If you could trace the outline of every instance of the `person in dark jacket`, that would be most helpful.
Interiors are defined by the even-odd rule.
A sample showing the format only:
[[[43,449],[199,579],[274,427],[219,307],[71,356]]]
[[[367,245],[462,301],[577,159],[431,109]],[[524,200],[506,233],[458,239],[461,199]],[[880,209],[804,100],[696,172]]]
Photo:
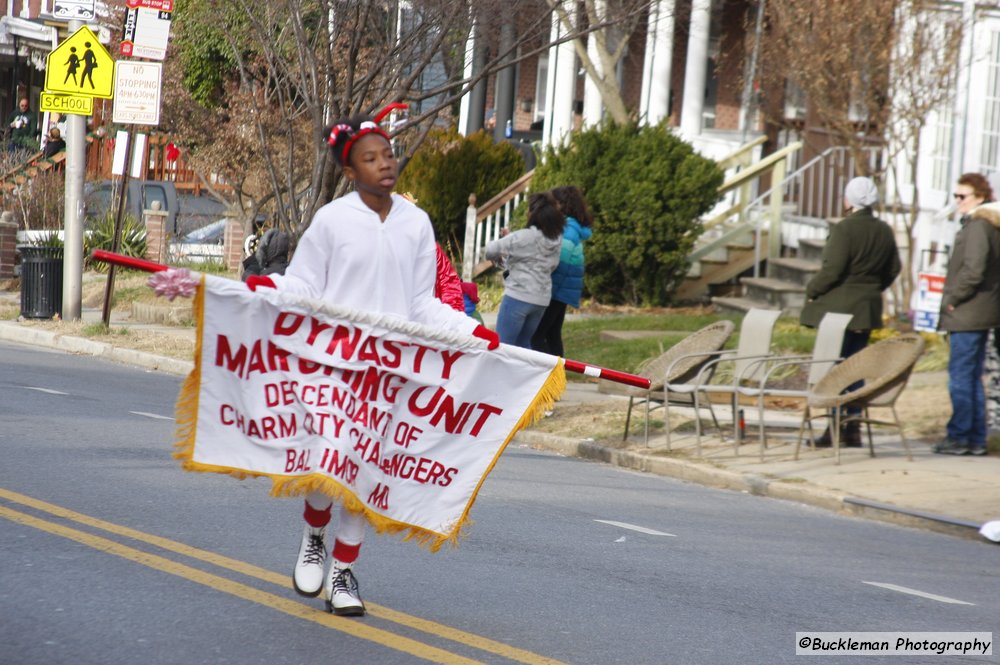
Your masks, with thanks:
[[[28,98],[20,98],[18,108],[10,113],[7,119],[10,135],[8,147],[8,151],[25,150],[34,152],[38,150],[39,145],[38,141],[37,114],[30,109],[30,104]]]
[[[961,216],[961,227],[956,236],[949,262],[943,290],[938,329],[948,333],[949,347],[949,393],[952,404],[952,415],[946,426],[946,440],[932,448],[936,453],[958,455],[985,455],[987,436],[985,395],[983,377],[987,341],[990,329],[1000,325],[1000,204],[983,202],[993,200],[992,191],[986,177],[973,173],[960,176],[954,194]]]
[[[846,358],[864,348],[868,343],[872,329],[882,327],[882,292],[890,286],[902,269],[893,231],[889,225],[874,216],[873,207],[878,201],[878,192],[875,183],[868,177],[855,177],[845,187],[844,202],[849,214],[832,227],[823,252],[821,269],[806,285],[807,300],[799,319],[803,325],[816,327],[827,312],[853,314],[845,334],[840,357]],[[840,439],[843,446],[856,447],[862,446],[859,422],[853,421],[844,426]],[[828,447],[833,444],[829,428],[813,443],[818,447]],[[858,415],[857,409],[847,409],[847,416]],[[862,384],[855,384],[847,389],[857,389]]]
[[[584,266],[584,256],[583,243],[592,236],[592,218],[581,191],[576,186],[560,186],[551,191],[566,219],[563,235],[559,264],[552,274],[552,293],[550,302],[531,340],[531,345],[534,350],[562,357],[564,350],[561,333],[567,306],[579,308],[583,288]]]
[[[61,138],[61,133],[58,127],[51,127],[48,134],[48,139],[44,148],[43,153],[43,158],[49,158],[61,152],[65,151],[66,145],[65,141]]]
[[[274,229],[268,229],[261,237],[254,250],[243,262],[244,271],[242,277],[245,282],[250,275],[259,275],[284,274],[289,262],[289,255],[290,241],[287,233]]]

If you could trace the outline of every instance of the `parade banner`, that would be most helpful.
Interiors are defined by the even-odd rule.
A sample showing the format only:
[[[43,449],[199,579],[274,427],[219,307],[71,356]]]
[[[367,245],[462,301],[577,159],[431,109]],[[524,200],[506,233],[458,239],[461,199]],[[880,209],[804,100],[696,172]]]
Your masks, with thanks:
[[[184,383],[177,405],[177,453],[186,470],[271,478],[273,496],[301,495],[316,490],[335,497],[350,510],[363,513],[377,531],[403,534],[435,550],[447,542],[456,542],[482,483],[515,433],[543,415],[566,388],[563,366],[560,358],[504,345],[490,352],[482,339],[433,329],[392,317],[367,314],[265,288],[251,293],[243,283],[205,275],[196,295],[197,344],[194,370]]]

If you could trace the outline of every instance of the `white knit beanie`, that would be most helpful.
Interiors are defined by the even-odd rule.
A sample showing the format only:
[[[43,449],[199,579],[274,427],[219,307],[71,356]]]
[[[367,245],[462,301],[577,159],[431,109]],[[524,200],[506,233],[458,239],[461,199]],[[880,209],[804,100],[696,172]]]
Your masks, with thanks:
[[[845,189],[845,199],[850,206],[854,208],[862,208],[872,206],[878,202],[878,191],[876,185],[870,178],[858,176],[852,179],[847,185]]]

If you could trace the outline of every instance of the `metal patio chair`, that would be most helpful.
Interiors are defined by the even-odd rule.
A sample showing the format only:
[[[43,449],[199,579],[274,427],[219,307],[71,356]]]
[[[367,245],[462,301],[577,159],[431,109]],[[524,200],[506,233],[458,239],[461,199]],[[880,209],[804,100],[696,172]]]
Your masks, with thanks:
[[[637,373],[649,379],[651,384],[649,389],[643,389],[605,380],[598,381],[598,392],[630,397],[623,440],[627,440],[633,406],[637,403],[645,405],[644,432],[644,443],[648,446],[649,420],[650,413],[653,409],[664,407],[666,402],[664,383],[671,380],[685,381],[698,374],[705,362],[713,358],[712,354],[722,348],[734,330],[734,324],[726,319],[708,325],[680,340],[665,352],[641,365]]]
[[[839,361],[845,332],[854,315],[830,312],[824,315],[817,328],[812,354],[808,356],[771,356],[758,362],[766,365],[765,372],[757,385],[746,385],[746,381],[739,381],[738,394],[757,399],[760,457],[763,462],[767,441],[765,423],[765,402],[768,397],[772,397],[806,400],[812,387]],[[802,368],[808,367],[805,387],[800,389],[776,387],[773,383],[773,378],[790,368]]]
[[[770,349],[774,326],[781,314],[780,310],[751,308],[741,322],[739,340],[736,350],[717,351],[709,361],[703,364],[699,372],[689,380],[671,380],[664,383],[667,402],[678,399],[683,395],[688,395],[695,412],[697,455],[701,455],[702,428],[699,415],[702,408],[708,408],[717,429],[721,430],[710,399],[711,394],[726,395],[733,409],[732,416],[734,427],[734,447],[737,453],[740,440],[737,419],[737,381],[742,378],[750,382],[759,376],[762,368],[758,361],[772,356]],[[731,363],[733,380],[724,383],[710,383],[722,363]],[[668,418],[666,435],[668,450],[670,445],[670,431]]]

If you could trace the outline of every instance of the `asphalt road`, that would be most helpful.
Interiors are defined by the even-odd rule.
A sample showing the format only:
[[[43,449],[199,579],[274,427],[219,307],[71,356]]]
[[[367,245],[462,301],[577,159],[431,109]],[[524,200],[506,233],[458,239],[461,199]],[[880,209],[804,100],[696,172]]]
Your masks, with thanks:
[[[322,612],[322,601],[298,598],[287,581],[301,532],[300,501],[268,498],[266,482],[183,472],[171,457],[172,411],[180,379],[96,360],[0,343],[0,664],[339,663],[570,663],[582,665],[688,663],[789,663],[802,658],[795,655],[796,631],[984,631],[1000,634],[1000,549],[993,545],[830,514],[815,508],[699,486],[521,448],[509,448],[486,483],[471,514],[475,522],[458,548],[433,554],[393,538],[370,535],[356,569],[370,614],[362,619],[342,619]],[[839,662],[980,662],[973,656],[854,657]]]

